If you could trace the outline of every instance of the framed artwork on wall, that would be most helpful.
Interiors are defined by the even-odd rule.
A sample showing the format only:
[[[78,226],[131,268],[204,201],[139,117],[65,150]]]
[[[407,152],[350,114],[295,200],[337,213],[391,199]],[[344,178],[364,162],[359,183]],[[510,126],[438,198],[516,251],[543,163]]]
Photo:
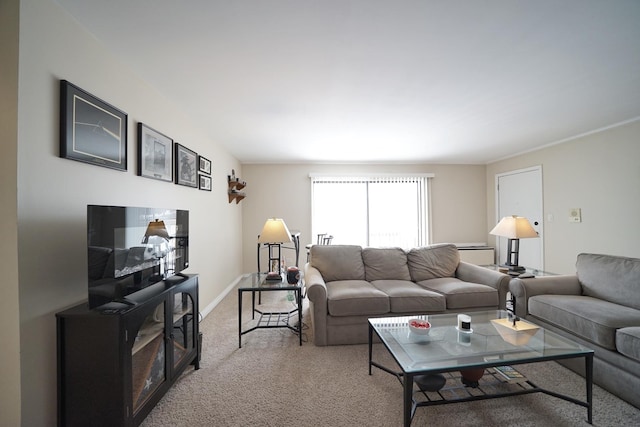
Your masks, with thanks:
[[[202,174],[200,174],[199,177],[199,189],[202,190],[207,191],[211,191],[212,189],[212,180],[210,176]]]
[[[127,114],[122,111],[65,80],[60,80],[60,157],[123,171],[127,171]]]
[[[212,166],[211,161],[206,158],[202,156],[199,156],[199,171],[206,174],[210,175]]]
[[[173,140],[165,135],[153,129],[142,123],[138,123],[138,168],[137,175],[141,176],[171,182],[173,181],[173,172],[172,168],[173,154]]]
[[[198,170],[197,163],[197,153],[176,142],[174,145],[175,149],[175,184],[198,188],[199,185],[197,170]]]

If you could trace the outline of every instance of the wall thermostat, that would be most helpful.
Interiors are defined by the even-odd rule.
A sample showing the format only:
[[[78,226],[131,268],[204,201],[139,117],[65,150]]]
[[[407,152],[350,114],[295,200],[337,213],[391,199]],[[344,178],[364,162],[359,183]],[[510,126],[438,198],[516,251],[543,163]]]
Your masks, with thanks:
[[[571,208],[569,212],[569,222],[577,222],[577,223],[581,222],[581,209],[579,208]]]

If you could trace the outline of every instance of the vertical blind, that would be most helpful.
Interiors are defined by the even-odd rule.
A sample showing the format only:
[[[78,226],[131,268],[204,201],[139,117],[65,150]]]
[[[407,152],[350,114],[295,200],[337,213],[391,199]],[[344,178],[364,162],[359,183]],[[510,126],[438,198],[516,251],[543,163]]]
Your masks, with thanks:
[[[333,236],[333,244],[353,244],[365,246],[384,247],[393,246],[407,248],[421,246],[428,243],[429,228],[428,207],[428,180],[433,174],[397,175],[353,176],[311,176],[312,190],[312,231],[314,235],[326,233]]]

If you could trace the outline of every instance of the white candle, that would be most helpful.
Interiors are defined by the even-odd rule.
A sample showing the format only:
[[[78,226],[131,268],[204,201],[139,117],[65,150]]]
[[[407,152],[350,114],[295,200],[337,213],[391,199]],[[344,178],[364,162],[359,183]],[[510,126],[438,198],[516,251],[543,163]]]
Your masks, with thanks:
[[[463,314],[458,314],[457,318],[458,322],[458,329],[462,331],[469,331],[471,328],[471,320],[470,316]]]

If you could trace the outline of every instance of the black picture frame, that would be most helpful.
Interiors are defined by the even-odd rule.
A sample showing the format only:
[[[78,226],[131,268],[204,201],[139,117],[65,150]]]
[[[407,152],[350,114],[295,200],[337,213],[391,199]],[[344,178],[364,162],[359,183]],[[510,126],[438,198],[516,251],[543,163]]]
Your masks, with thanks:
[[[126,113],[65,80],[60,80],[60,157],[127,172],[127,123],[128,117]]]
[[[173,182],[173,140],[167,136],[148,126],[140,122],[138,124],[138,146],[137,175],[140,176],[169,182]]]
[[[199,161],[199,171],[206,174],[210,175],[211,174],[212,164],[210,160],[209,160],[203,156],[199,155],[198,157]]]
[[[211,176],[203,174],[199,174],[199,189],[201,190],[208,191],[212,191],[212,180]]]
[[[175,184],[196,188],[199,186],[197,169],[197,153],[180,144],[175,141],[174,145],[175,155],[174,153],[175,174]]]

